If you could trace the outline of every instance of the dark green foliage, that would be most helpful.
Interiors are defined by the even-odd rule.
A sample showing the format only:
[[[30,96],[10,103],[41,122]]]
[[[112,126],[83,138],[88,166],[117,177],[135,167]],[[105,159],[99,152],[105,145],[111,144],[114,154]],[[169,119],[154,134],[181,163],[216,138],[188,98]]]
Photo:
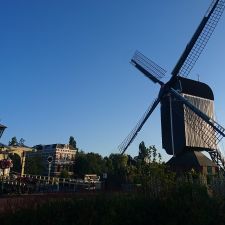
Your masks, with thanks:
[[[9,154],[9,156],[13,163],[13,168],[11,169],[15,172],[20,173],[21,171],[21,159],[19,155],[14,153],[15,154]]]
[[[14,224],[51,225],[62,225],[66,224],[75,225],[138,225],[181,225],[221,225],[225,224],[224,209],[224,200],[219,200],[208,196],[205,188],[200,186],[181,185],[169,195],[162,199],[155,198],[153,199],[141,194],[114,194],[78,195],[73,198],[67,198],[59,200],[51,200],[43,204],[38,204],[34,207],[21,210],[0,215],[1,225],[10,224]]]
[[[102,156],[96,153],[90,152],[92,153],[87,153],[87,154],[82,151],[79,151],[76,156],[75,162],[74,169],[75,176],[81,177],[81,178],[86,174],[95,174],[100,175],[105,172],[105,162],[102,157]]]
[[[13,146],[18,145],[18,142],[16,137],[14,137],[16,136],[12,137],[11,141],[9,141],[9,146]]]
[[[69,141],[69,145],[70,145],[75,149],[77,149],[75,138],[72,136],[70,136]]]
[[[26,139],[20,138],[19,143],[20,146],[24,146],[25,140]]]
[[[9,146],[24,146],[25,140],[26,139],[20,138],[20,140],[18,141],[16,136],[15,136],[11,138],[11,141],[9,141]]]
[[[149,157],[149,149],[147,148],[146,147],[144,142],[142,141],[139,145],[139,152],[138,159],[142,160],[142,161],[146,160],[144,159]]]
[[[60,173],[60,178],[68,178],[69,176],[69,174],[67,170],[62,170]]]
[[[138,157],[133,158],[128,155],[112,154],[108,157],[102,158],[99,154],[93,153],[85,153],[81,151],[77,153],[74,167],[75,177],[82,177],[86,174],[96,174],[101,176],[103,173],[107,173],[106,185],[108,189],[116,189],[120,188],[125,184],[141,185],[142,192],[149,192],[150,188],[153,192],[153,185],[156,191],[158,189],[162,190],[161,185],[165,191],[167,187],[167,190],[174,179],[173,174],[166,173],[166,168],[165,164],[161,163],[161,155],[157,153],[157,150],[154,145],[147,147],[145,145],[142,141],[139,146],[139,153]]]
[[[38,157],[26,158],[25,165],[25,173],[28,174],[32,174],[37,175],[44,174],[42,173],[46,170],[43,164],[42,158],[37,156]]]
[[[119,154],[112,154],[107,158],[105,158],[107,167],[108,178],[108,182],[111,187],[120,187],[122,183],[127,183],[128,179],[128,173],[129,168],[128,161],[128,156]]]

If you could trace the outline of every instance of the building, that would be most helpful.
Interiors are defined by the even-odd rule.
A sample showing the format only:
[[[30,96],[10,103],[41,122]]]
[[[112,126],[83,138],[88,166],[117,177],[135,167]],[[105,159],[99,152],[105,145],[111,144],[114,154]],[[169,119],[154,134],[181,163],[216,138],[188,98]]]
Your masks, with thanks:
[[[188,151],[184,153],[171,158],[166,164],[174,171],[178,174],[182,174],[186,172],[189,172],[194,169],[195,172],[200,173],[203,175],[213,175],[217,174],[219,170],[218,166],[201,152],[195,151]]]
[[[196,114],[185,105],[182,101],[172,98],[171,102],[169,98],[171,97],[167,96],[163,98],[161,106],[161,120],[162,142],[163,147],[169,155],[177,155],[183,153],[187,151],[206,151],[208,152],[217,149],[217,140],[215,131],[203,120]],[[206,84],[198,81],[192,80],[182,77],[178,77],[176,82],[174,82],[172,88],[179,90],[180,94],[193,105],[209,117],[213,119],[214,117],[214,96],[211,88]]]
[[[37,145],[33,147],[34,149],[33,151],[26,154],[26,158],[40,157],[42,161],[43,165],[45,169],[43,174],[40,175],[48,175],[49,170],[49,166],[50,166],[50,172],[51,176],[58,176],[62,173],[61,172],[65,170],[68,171],[69,175],[73,175],[73,167],[77,150],[70,145],[68,144],[51,144],[47,145]],[[49,164],[48,157],[52,158],[50,165]]]

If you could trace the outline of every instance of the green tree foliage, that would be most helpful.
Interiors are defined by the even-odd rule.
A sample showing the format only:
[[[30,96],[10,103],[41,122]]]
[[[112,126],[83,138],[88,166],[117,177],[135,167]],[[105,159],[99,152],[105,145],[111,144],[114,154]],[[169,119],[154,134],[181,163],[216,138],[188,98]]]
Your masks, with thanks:
[[[142,161],[144,161],[148,163],[156,162],[161,163],[162,158],[160,153],[157,153],[157,150],[155,146],[153,145],[152,145],[148,147],[146,147],[144,142],[142,141],[139,145],[139,152],[138,159]]]
[[[72,136],[70,136],[69,141],[69,145],[70,145],[75,149],[77,149],[75,138]]]
[[[26,139],[20,138],[19,143],[20,146],[24,146],[25,140]]]
[[[92,152],[87,154],[82,151],[81,151],[77,153],[75,161],[74,170],[75,176],[82,177],[86,174],[93,174],[102,175],[102,174],[105,170],[105,162],[101,155]]]
[[[75,175],[82,178],[85,174],[96,174],[101,176],[103,173],[107,173],[107,181],[108,187],[120,188],[122,184],[137,184],[141,185],[143,192],[155,192],[158,190],[163,190],[162,186],[169,189],[173,182],[174,178],[174,174],[168,172],[165,164],[161,162],[161,156],[154,145],[146,147],[144,142],[141,142],[139,146],[139,152],[138,156],[133,158],[128,155],[112,154],[108,157],[102,158],[99,154],[93,153],[85,153],[81,151],[77,153],[75,163],[74,169]],[[156,187],[154,191],[152,187]]]
[[[20,140],[18,141],[16,136],[15,136],[11,138],[11,141],[9,141],[9,146],[24,146],[25,140],[26,139],[20,138]]]
[[[10,154],[9,156],[13,163],[13,166],[12,171],[19,173],[21,172],[21,159],[19,155],[17,154]]]
[[[62,170],[60,173],[60,178],[68,178],[69,176],[69,174],[67,170]]]
[[[45,166],[44,168],[43,162],[41,157],[33,157],[31,158],[26,158],[25,165],[25,173],[28,174],[39,175],[43,174],[44,170],[45,172]]]
[[[12,138],[10,142],[9,140],[9,146],[13,146],[18,145],[18,142],[16,136],[15,136],[13,137]]]
[[[134,164],[132,163],[133,161],[132,157],[128,155],[115,154],[111,154],[109,157],[105,157],[104,159],[106,163],[106,172],[108,173],[108,177],[107,181],[110,186],[115,187],[121,187],[121,184],[133,183],[134,179],[134,178],[136,175],[136,168]]]
[[[136,182],[140,183],[143,191],[147,194],[150,194],[154,196],[162,195],[162,192],[167,192],[171,190],[175,181],[175,176],[172,172],[168,172],[167,168],[165,164],[161,162],[162,159],[160,154],[158,153],[156,148],[154,145],[147,147],[145,146],[144,142],[141,142],[139,146],[139,152],[136,169],[137,167],[136,176]]]
[[[143,161],[147,158],[149,157],[149,149],[147,148],[146,147],[144,142],[142,141],[139,145],[139,150],[138,159],[142,160]]]

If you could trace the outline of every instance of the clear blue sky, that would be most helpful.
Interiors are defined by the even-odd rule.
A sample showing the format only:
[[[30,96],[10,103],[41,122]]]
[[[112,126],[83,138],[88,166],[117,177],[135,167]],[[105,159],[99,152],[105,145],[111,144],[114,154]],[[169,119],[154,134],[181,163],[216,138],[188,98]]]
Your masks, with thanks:
[[[128,62],[137,48],[168,71],[165,81],[170,78],[170,73],[190,38],[210,4],[211,0],[170,0],[132,0],[35,0],[9,0],[1,1],[0,14],[0,63],[1,85],[1,123],[9,127],[0,141],[7,144],[11,137],[24,138],[27,145],[59,143],[67,143],[70,135],[74,136],[80,149],[97,152],[104,156],[113,153],[117,153],[117,147],[134,126],[151,102],[157,95],[159,87],[147,79]],[[225,78],[225,16],[223,15],[212,37],[189,77],[196,80],[200,74],[200,80],[210,85],[214,91],[216,112],[219,122],[225,126],[224,82]],[[169,158],[161,147],[161,129],[159,111],[159,106],[139,134],[135,141],[128,150],[128,154],[135,155],[138,151],[138,145],[143,139],[147,145],[155,144],[165,159]]]

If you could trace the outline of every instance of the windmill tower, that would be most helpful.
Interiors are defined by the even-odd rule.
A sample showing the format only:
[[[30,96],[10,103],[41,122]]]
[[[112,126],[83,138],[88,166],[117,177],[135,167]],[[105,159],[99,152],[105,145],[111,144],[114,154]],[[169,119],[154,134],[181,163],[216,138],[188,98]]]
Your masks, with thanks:
[[[172,71],[170,80],[166,83],[160,80],[165,76],[166,71],[139,52],[136,52],[131,61],[134,66],[148,78],[153,82],[159,84],[161,88],[157,97],[153,102],[135,127],[119,147],[121,154],[124,154],[126,150],[135,138],[147,120],[160,102],[161,104],[161,117],[162,139],[162,144],[167,153],[177,157],[187,152],[202,151],[207,151],[210,155],[212,159],[220,168],[225,169],[225,161],[218,148],[218,143],[225,135],[225,129],[214,120],[214,96],[210,87],[204,83],[195,81],[187,78],[189,74],[207,43],[217,24],[225,8],[225,0],[214,0],[202,20],[180,58]]]

